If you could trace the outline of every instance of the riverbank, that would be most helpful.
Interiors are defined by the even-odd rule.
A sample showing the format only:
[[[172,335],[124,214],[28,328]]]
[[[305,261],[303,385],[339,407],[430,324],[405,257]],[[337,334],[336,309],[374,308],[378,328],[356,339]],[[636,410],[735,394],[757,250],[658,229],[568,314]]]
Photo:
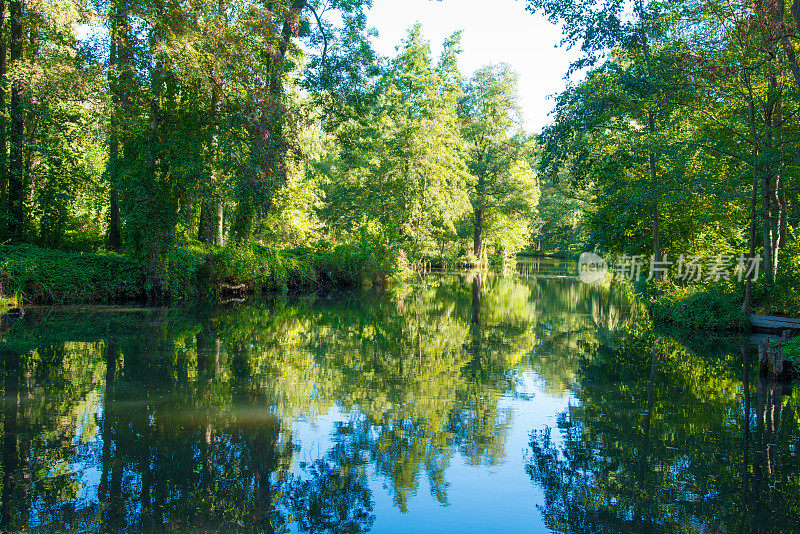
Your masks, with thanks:
[[[149,278],[146,262],[131,255],[105,252],[72,252],[41,248],[30,245],[0,246],[0,306],[4,309],[12,306],[35,304],[106,304],[148,302],[182,302],[222,300],[266,293],[311,293],[315,291],[386,284],[388,280],[408,267],[391,254],[373,246],[340,244],[320,247],[316,249],[277,250],[255,244],[248,247],[205,247],[200,245],[178,248],[168,257],[166,291],[156,292]],[[743,331],[749,328],[749,319],[740,309],[743,298],[741,283],[722,283],[688,286],[662,284],[659,292],[650,284],[635,284],[630,288],[647,306],[653,320],[698,330]],[[800,318],[800,269],[786,269],[775,284],[768,286],[761,280],[754,284],[752,313]]]
[[[740,331],[747,330],[750,324],[749,317],[740,310],[744,299],[744,288],[742,283],[724,282],[691,286],[681,286],[667,285],[658,293],[651,286],[642,292],[654,321],[671,323],[700,330]],[[762,279],[753,284],[752,300],[750,310],[751,314],[800,318],[800,275],[790,271],[781,274],[774,284],[768,284]]]
[[[384,282],[390,271],[387,261],[376,259],[384,256],[358,246],[340,245],[311,250],[276,250],[258,245],[214,248],[199,246],[177,248],[167,259],[165,290],[156,291],[149,275],[146,262],[132,255],[104,252],[71,252],[41,248],[29,245],[0,246],[0,296],[4,308],[10,305],[87,303],[96,304],[155,301],[219,300],[226,297],[269,292],[312,292],[320,289],[353,287]]]
[[[658,323],[669,323],[697,330],[744,331],[749,328],[749,317],[741,311],[743,295],[731,287],[716,286],[691,286],[687,287],[669,286],[661,293],[646,290],[644,298],[653,320]]]

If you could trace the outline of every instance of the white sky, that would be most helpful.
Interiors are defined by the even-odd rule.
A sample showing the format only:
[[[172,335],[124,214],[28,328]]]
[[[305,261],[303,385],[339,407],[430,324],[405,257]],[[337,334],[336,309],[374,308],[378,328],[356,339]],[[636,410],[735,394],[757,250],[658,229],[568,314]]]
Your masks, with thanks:
[[[526,129],[530,132],[538,132],[549,122],[548,115],[555,102],[547,97],[564,89],[563,77],[576,54],[556,47],[561,37],[560,29],[552,25],[540,15],[526,12],[524,0],[377,0],[373,0],[373,6],[368,15],[368,24],[378,30],[379,36],[374,43],[376,50],[383,55],[394,55],[395,49],[405,37],[409,28],[418,20],[422,25],[423,35],[431,41],[433,53],[437,55],[445,38],[458,30],[463,30],[460,67],[465,76],[469,76],[482,65],[503,62],[509,63],[519,75],[519,93]]]

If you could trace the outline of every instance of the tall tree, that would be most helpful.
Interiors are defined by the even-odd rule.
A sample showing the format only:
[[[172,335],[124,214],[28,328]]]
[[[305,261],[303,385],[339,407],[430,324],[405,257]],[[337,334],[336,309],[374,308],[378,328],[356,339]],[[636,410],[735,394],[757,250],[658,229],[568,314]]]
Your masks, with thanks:
[[[6,96],[7,82],[6,75],[7,43],[6,20],[6,4],[5,0],[0,0],[0,207],[6,208],[8,183],[6,115]],[[5,230],[6,221],[4,216],[0,222],[0,232]]]
[[[466,171],[462,156],[462,144],[455,107],[456,93],[454,63],[435,65],[431,57],[430,44],[422,37],[421,26],[411,29],[398,55],[387,64],[379,85],[378,103],[339,125],[334,134],[339,146],[334,158],[332,175],[323,187],[329,200],[322,213],[323,218],[336,230],[344,234],[361,229],[379,234],[385,241],[402,248],[415,259],[435,252],[446,240],[455,238],[455,223],[467,208],[464,190]],[[457,54],[458,40],[455,36],[445,42],[443,59]]]
[[[519,109],[517,91],[517,76],[508,65],[486,66],[478,70],[466,86],[459,107],[463,134],[467,148],[467,163],[471,175],[468,186],[473,215],[473,252],[476,262],[480,263],[484,255],[484,232],[489,222],[504,218],[508,224],[512,218],[521,218],[522,227],[516,230],[525,234],[522,245],[526,244],[530,234],[529,225],[532,221],[539,194],[537,178],[526,160],[526,143],[519,129]],[[502,241],[510,244],[514,240],[508,233]],[[514,253],[522,246],[510,247]],[[501,223],[498,227],[509,226]]]
[[[119,202],[119,188],[125,162],[131,155],[130,150],[125,149],[129,144],[128,138],[131,134],[125,133],[130,127],[132,86],[135,81],[133,74],[134,64],[132,40],[130,33],[130,12],[128,0],[112,0],[109,7],[109,59],[108,74],[112,108],[111,112],[109,134],[109,155],[107,167],[108,181],[110,185],[107,242],[109,249],[116,250],[122,246],[122,226]]]
[[[15,69],[19,69],[23,56],[23,36],[22,17],[23,7],[22,0],[10,0],[9,5],[9,15],[10,31],[9,52],[10,68],[12,72],[11,91],[11,99],[9,112],[10,124],[9,140],[10,144],[9,171],[7,202],[9,209],[8,234],[14,240],[21,240],[23,236],[25,219],[24,214],[24,126],[23,89],[21,80],[13,76]]]
[[[790,204],[787,195],[797,162],[797,99],[791,90],[794,68],[793,51],[783,19],[788,16],[783,2],[742,2],[734,0],[728,2],[692,4],[691,22],[684,31],[684,38],[690,43],[692,52],[686,55],[686,72],[702,96],[703,105],[698,107],[695,120],[700,127],[700,145],[708,152],[726,160],[739,176],[739,194],[748,201],[742,208],[746,210],[749,226],[747,233],[747,256],[754,259],[759,248],[763,256],[763,270],[770,285],[779,277],[781,259],[789,237]],[[753,271],[749,271],[742,310],[748,312],[751,304]]]
[[[630,85],[635,86],[639,97],[628,102],[638,108],[638,114],[647,133],[648,141],[644,147],[647,158],[644,163],[650,184],[651,240],[653,257],[660,259],[662,251],[660,202],[664,193],[661,183],[663,178],[659,160],[663,149],[658,142],[664,126],[659,119],[664,117],[662,94],[666,92],[663,82],[668,78],[659,75],[653,62],[654,49],[664,41],[669,25],[672,5],[659,1],[631,0],[607,0],[600,2],[581,1],[564,3],[547,0],[528,0],[528,10],[541,11],[553,21],[562,24],[563,44],[569,47],[579,46],[583,54],[572,66],[571,72],[584,68],[594,66],[607,57],[609,51],[619,48],[634,58],[638,68],[629,69],[627,76],[635,78]]]

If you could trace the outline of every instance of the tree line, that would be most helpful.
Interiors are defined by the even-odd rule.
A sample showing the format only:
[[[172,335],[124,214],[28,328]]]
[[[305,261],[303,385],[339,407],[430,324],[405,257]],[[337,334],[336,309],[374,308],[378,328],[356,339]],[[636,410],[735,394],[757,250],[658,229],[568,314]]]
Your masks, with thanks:
[[[564,3],[530,0],[527,8],[562,24],[564,45],[582,51],[571,70],[585,75],[558,96],[553,122],[543,131],[539,148],[543,187],[567,190],[560,198],[578,199],[585,244],[618,253],[651,255],[660,260],[665,255],[719,255],[762,257],[761,276],[768,284],[783,283],[784,291],[792,291],[798,276],[795,230],[798,218],[797,172],[800,72],[796,56],[800,25],[800,3],[771,0],[741,1],[645,0]],[[747,277],[743,311],[751,308],[753,274]]]
[[[790,300],[800,277],[794,234],[799,212],[796,186],[800,71],[796,57],[800,4],[779,1],[625,0],[568,3],[529,0],[526,7],[562,25],[564,46],[580,48],[549,124],[539,136],[526,135],[521,126],[516,74],[505,64],[489,65],[467,77],[459,71],[460,33],[452,34],[435,52],[418,25],[410,29],[392,57],[381,57],[370,45],[375,31],[367,26],[368,0],[161,3],[28,0],[2,6],[0,62],[5,88],[0,97],[0,189],[2,242],[27,242],[53,248],[124,251],[145,266],[151,287],[167,292],[169,270],[177,250],[258,244],[277,249],[318,249],[343,244],[373,254],[376,265],[477,264],[488,256],[509,257],[522,250],[570,256],[588,248],[611,254],[638,254],[657,259],[696,256],[762,257],[762,278]],[[743,309],[765,296],[748,276]]]
[[[458,70],[459,33],[447,39],[436,59],[418,24],[410,30],[394,58],[381,57],[373,51],[365,16],[370,0],[198,2],[115,0],[97,2],[22,0],[10,3],[0,50],[0,67],[6,83],[0,106],[8,112],[0,127],[0,163],[3,241],[69,249],[125,251],[144,262],[154,286],[165,286],[172,255],[180,247],[247,246],[255,242],[280,249],[334,243],[373,244],[411,262],[440,261],[457,256],[483,258],[486,248],[509,257],[527,244],[539,194],[537,177],[532,168],[532,139],[522,131],[514,74],[507,65],[486,66],[466,80]]]

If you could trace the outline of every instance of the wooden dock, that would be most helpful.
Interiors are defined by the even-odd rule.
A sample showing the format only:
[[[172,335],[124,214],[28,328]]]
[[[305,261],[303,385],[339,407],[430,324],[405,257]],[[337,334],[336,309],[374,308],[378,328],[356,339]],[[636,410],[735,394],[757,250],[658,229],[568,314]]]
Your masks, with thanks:
[[[771,332],[782,332],[786,330],[790,330],[795,334],[800,333],[800,319],[773,316],[755,315],[750,315],[751,326],[754,331]]]

